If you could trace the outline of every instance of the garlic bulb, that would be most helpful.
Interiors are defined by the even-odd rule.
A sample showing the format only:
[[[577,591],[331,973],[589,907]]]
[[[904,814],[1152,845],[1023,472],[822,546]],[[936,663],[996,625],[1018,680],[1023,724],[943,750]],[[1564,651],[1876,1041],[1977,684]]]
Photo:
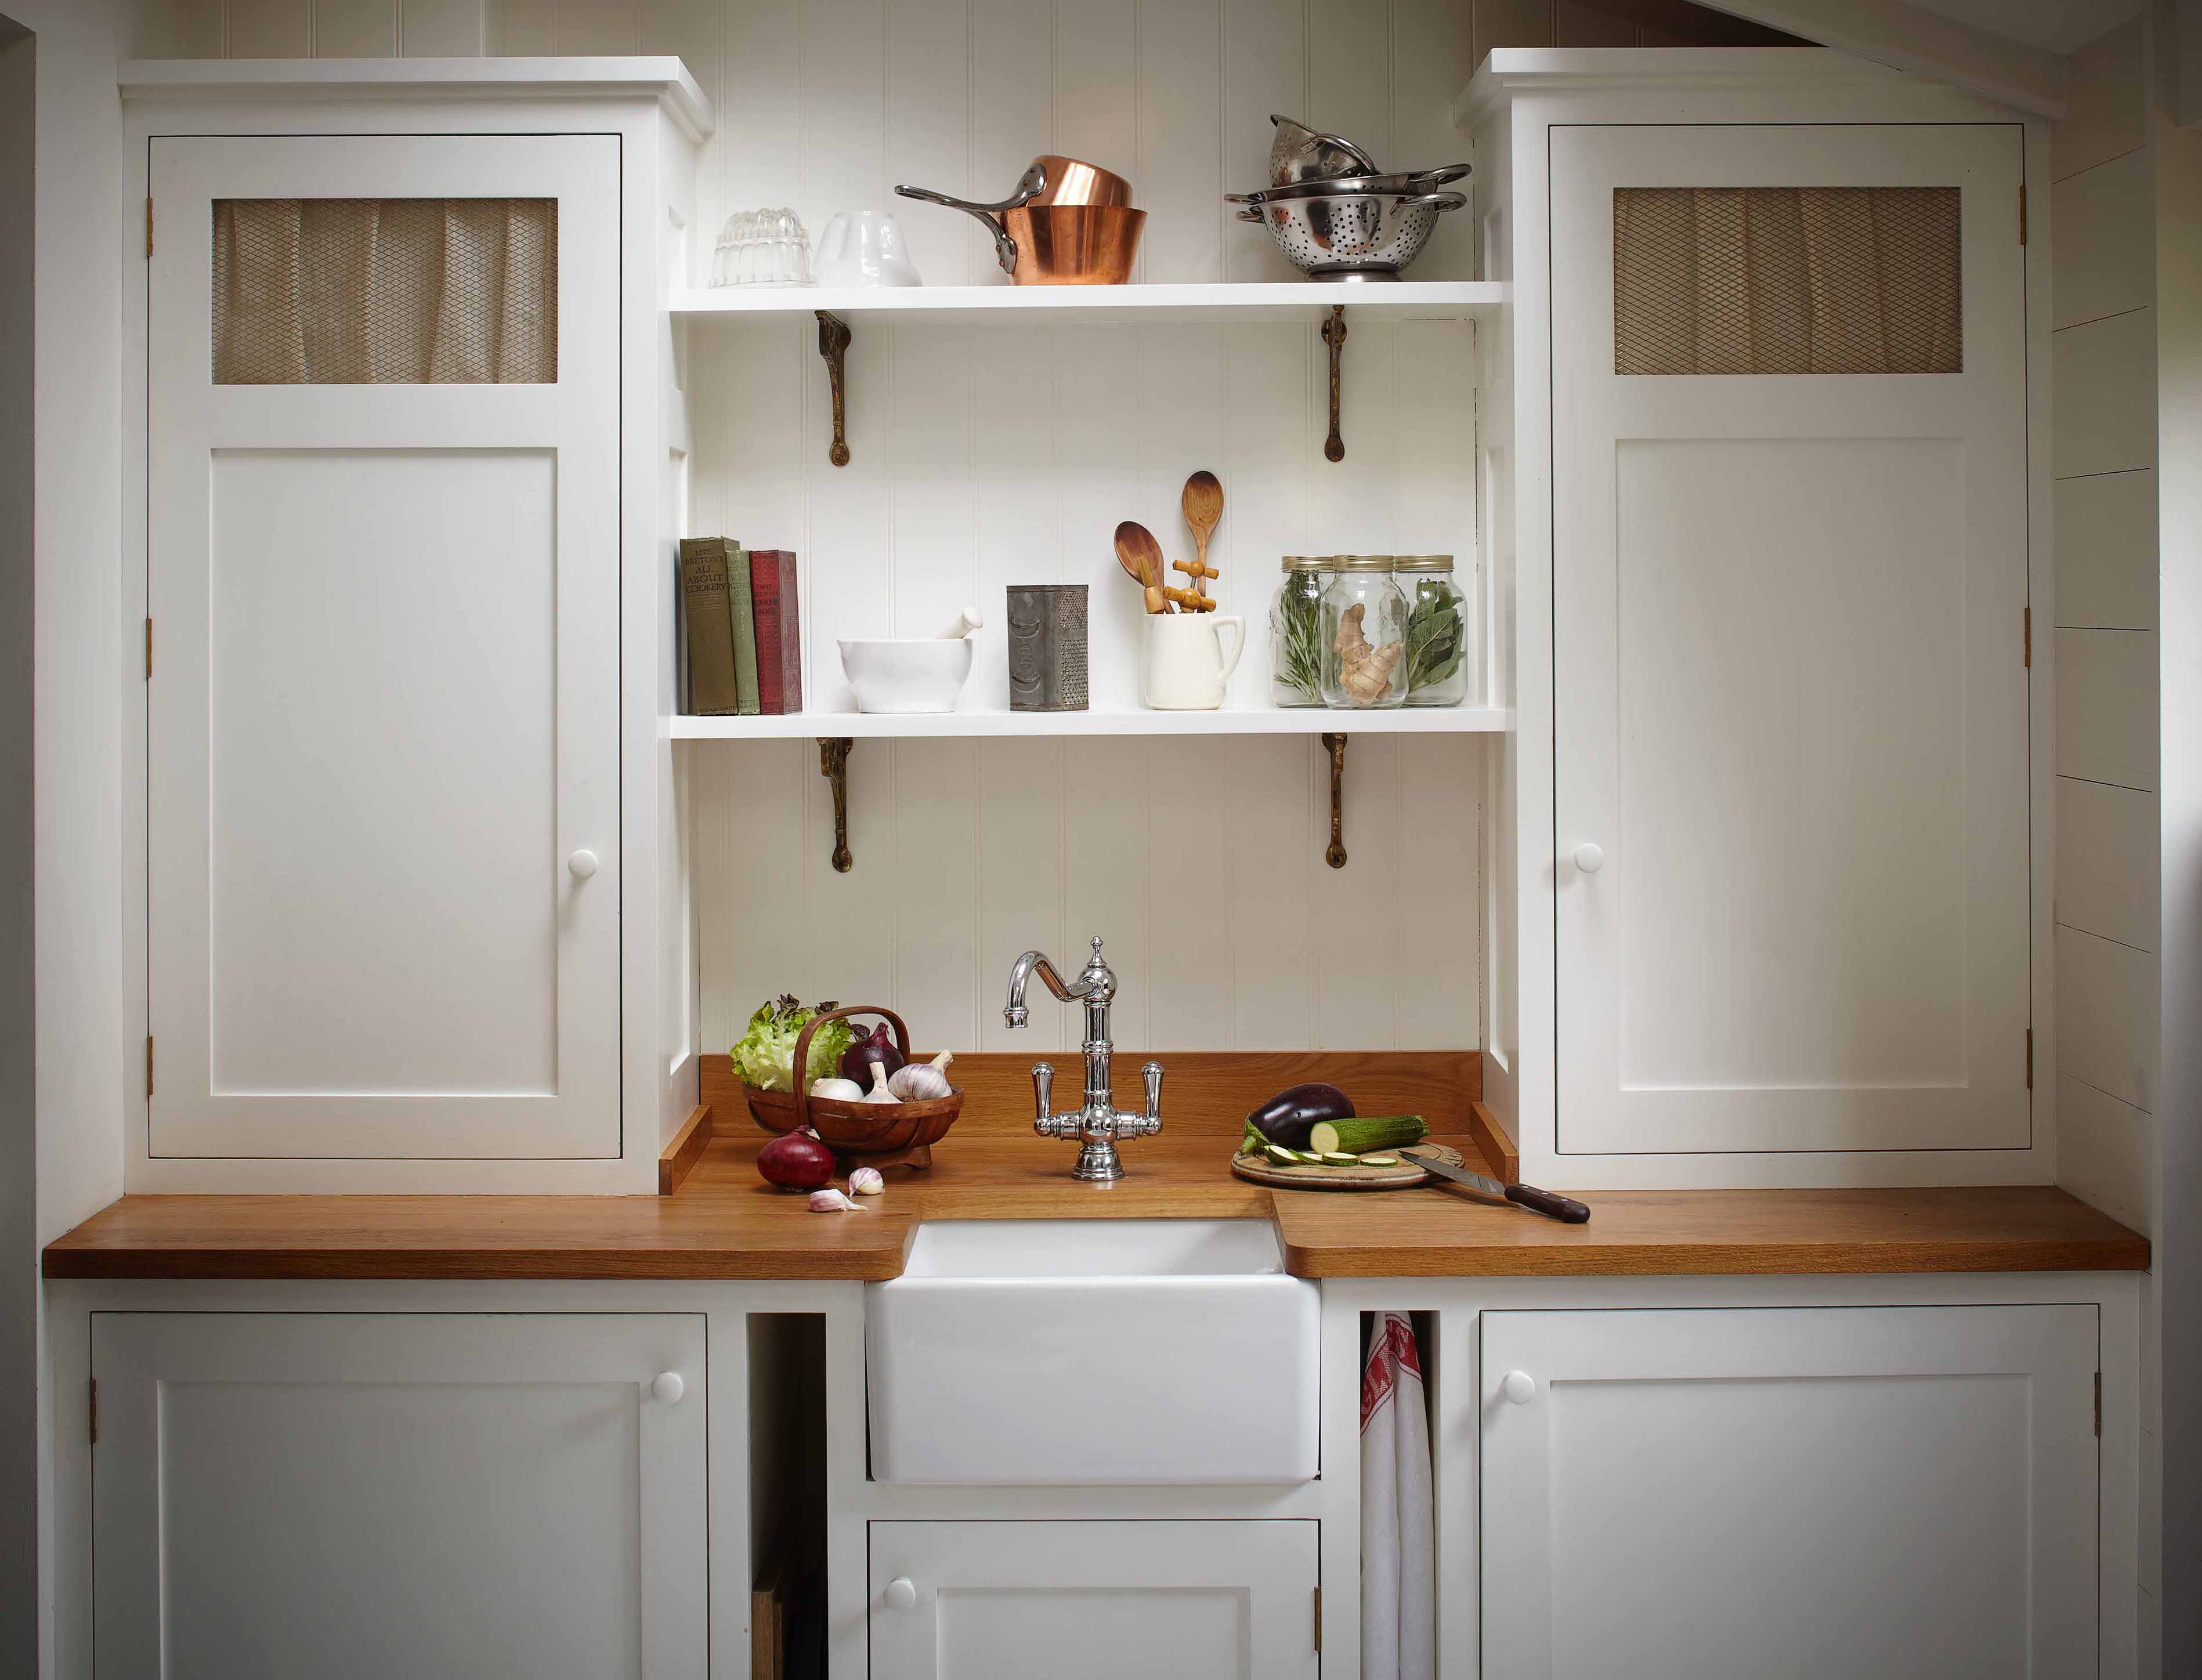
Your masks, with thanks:
[[[933,1101],[945,1098],[951,1094],[951,1087],[945,1070],[952,1059],[953,1052],[944,1050],[929,1064],[908,1064],[888,1078],[888,1088],[898,1100],[910,1101]]]
[[[883,1193],[885,1179],[880,1171],[871,1167],[859,1167],[851,1172],[848,1179],[849,1193],[857,1195],[870,1195]]]
[[[896,1104],[900,1101],[889,1087],[889,1078],[882,1064],[874,1061],[871,1066],[873,1089],[861,1096],[858,1101],[869,1104]]]
[[[858,1211],[868,1212],[871,1211],[853,1201],[841,1191],[829,1187],[812,1191],[809,1198],[810,1211],[815,1213]]]
[[[837,1077],[823,1077],[812,1083],[808,1094],[812,1097],[848,1101],[858,1101],[863,1100],[865,1094],[863,1087],[854,1081]]]

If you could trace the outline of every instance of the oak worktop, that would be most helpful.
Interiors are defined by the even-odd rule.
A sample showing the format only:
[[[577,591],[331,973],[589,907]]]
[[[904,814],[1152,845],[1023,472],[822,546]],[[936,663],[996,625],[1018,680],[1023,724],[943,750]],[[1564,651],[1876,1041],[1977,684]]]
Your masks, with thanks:
[[[2053,1186],[1807,1191],[1650,1191],[1582,1194],[1593,1212],[1588,1225],[1566,1226],[1510,1206],[1483,1205],[1450,1188],[1355,1194],[1269,1190],[1229,1176],[1229,1140],[1209,1136],[1145,1140],[1127,1148],[1127,1178],[1113,1186],[1075,1182],[1059,1145],[986,1137],[939,1149],[929,1173],[896,1172],[864,1213],[810,1214],[803,1197],[774,1191],[756,1178],[754,1134],[712,1140],[680,1190],[668,1196],[127,1196],[48,1247],[44,1272],[54,1278],[704,1279],[883,1279],[896,1277],[922,1219],[1149,1217],[1273,1218],[1292,1272],[1304,1277],[1862,1273],[2144,1269],[2147,1241]],[[1474,1142],[1447,1138],[1474,1159]]]

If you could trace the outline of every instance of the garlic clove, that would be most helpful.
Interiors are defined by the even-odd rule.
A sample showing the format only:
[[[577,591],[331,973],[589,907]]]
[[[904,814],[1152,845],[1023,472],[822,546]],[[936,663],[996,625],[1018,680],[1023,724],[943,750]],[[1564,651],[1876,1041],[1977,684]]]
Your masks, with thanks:
[[[849,1175],[848,1191],[854,1195],[868,1195],[882,1194],[884,1188],[884,1178],[880,1170],[869,1167],[858,1167]]]
[[[808,1208],[813,1213],[843,1212],[870,1212],[851,1200],[840,1190],[829,1187],[810,1192]]]

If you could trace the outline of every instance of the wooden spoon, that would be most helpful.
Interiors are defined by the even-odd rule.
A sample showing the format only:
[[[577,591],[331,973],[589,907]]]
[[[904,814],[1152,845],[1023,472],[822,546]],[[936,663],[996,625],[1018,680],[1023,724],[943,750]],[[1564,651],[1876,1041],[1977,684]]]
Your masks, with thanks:
[[[1197,562],[1206,567],[1208,543],[1221,519],[1223,509],[1223,490],[1215,474],[1202,469],[1189,476],[1181,496],[1181,508],[1187,524],[1192,529],[1197,546]],[[1195,574],[1192,585],[1197,593],[1205,593],[1199,574]],[[1209,570],[1204,574],[1210,578],[1219,574]]]
[[[1155,537],[1143,525],[1129,520],[1121,523],[1115,532],[1115,550],[1122,567],[1145,590],[1146,611],[1153,614],[1171,610],[1160,587],[1166,574],[1162,551]]]

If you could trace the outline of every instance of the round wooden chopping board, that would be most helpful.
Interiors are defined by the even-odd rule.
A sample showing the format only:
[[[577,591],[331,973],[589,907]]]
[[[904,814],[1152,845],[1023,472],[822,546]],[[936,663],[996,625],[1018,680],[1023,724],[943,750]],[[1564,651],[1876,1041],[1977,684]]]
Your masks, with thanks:
[[[1408,1163],[1419,1154],[1456,1166],[1466,1165],[1460,1153],[1448,1146],[1425,1143],[1395,1151],[1404,1158],[1397,1166],[1308,1165],[1281,1166],[1264,1157],[1244,1154],[1234,1154],[1230,1166],[1234,1175],[1249,1181],[1280,1188],[1322,1190],[1373,1190],[1410,1188],[1430,1182],[1432,1175]]]

